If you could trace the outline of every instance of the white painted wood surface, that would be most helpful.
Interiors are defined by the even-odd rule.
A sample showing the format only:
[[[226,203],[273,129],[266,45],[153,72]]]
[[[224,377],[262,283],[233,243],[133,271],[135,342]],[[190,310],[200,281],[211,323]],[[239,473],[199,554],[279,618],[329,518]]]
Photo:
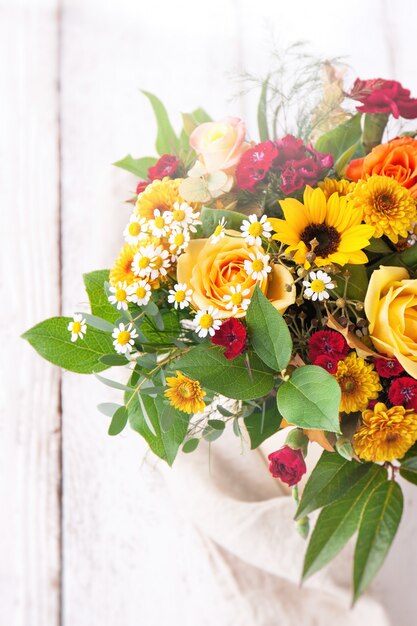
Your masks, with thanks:
[[[261,74],[267,70],[273,38],[280,46],[299,40],[311,40],[313,50],[325,56],[345,55],[360,77],[396,77],[417,94],[415,27],[417,11],[414,0],[353,0],[346,7],[332,1],[283,3],[276,0],[211,0],[205,5],[189,0],[155,2],[84,0],[5,0],[0,3],[0,183],[2,328],[1,374],[0,475],[2,511],[0,518],[0,623],[9,626],[124,626],[172,624],[229,624],[233,621],[219,581],[211,578],[209,549],[203,539],[177,509],[141,439],[131,431],[116,438],[106,437],[107,420],[96,411],[96,403],[116,397],[91,377],[62,374],[38,358],[16,335],[39,320],[61,311],[66,315],[86,304],[81,273],[110,265],[121,243],[121,230],[129,212],[123,201],[135,187],[134,178],[111,167],[111,162],[130,152],[136,155],[153,154],[154,124],[148,103],[136,90],[141,87],[159,94],[179,123],[179,112],[203,105],[215,118],[231,113],[243,116],[255,134],[254,99],[229,99],[238,90],[229,77],[245,70]],[[407,510],[398,538],[375,588],[398,625],[414,626],[417,606],[413,585],[417,569],[416,518],[417,492],[406,488]]]

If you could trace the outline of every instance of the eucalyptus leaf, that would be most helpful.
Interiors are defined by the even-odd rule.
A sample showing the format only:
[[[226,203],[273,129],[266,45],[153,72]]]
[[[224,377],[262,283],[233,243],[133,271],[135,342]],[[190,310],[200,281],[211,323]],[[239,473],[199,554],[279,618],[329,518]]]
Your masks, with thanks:
[[[126,425],[128,420],[128,414],[127,410],[125,406],[120,406],[115,412],[113,416],[107,433],[111,436],[117,435],[122,432]]]
[[[194,451],[198,446],[200,440],[196,438],[191,438],[185,442],[181,450],[185,453],[190,453]]]
[[[108,417],[112,417],[117,409],[118,409],[123,405],[121,405],[114,403],[99,403],[101,404],[97,405],[97,409],[106,416]]]
[[[104,319],[94,315],[82,312],[76,312],[84,317],[89,328],[92,327],[98,330],[100,330],[108,333],[112,333],[114,329],[114,325]]]

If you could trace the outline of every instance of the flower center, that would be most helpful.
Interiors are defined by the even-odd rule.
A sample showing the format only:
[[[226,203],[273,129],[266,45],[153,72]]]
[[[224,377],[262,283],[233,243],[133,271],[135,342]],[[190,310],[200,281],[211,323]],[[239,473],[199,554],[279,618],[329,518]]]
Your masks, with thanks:
[[[314,250],[315,254],[320,257],[325,257],[336,252],[339,246],[340,240],[340,234],[335,228],[323,223],[321,224],[311,224],[307,226],[301,234],[300,239],[309,247],[314,238],[318,243]]]
[[[136,289],[136,295],[138,299],[143,299],[146,295],[146,290],[144,287],[140,286]]]
[[[118,336],[118,343],[121,345],[125,345],[129,342],[130,338],[130,332],[126,331],[121,331]]]
[[[137,222],[133,222],[129,224],[128,231],[131,236],[137,236],[141,231],[141,226]]]
[[[256,237],[261,235],[263,230],[262,225],[258,222],[254,222],[253,224],[252,222],[248,230],[249,234]]]
[[[115,293],[115,297],[117,301],[122,302],[126,300],[126,291],[123,289],[117,289]]]
[[[206,329],[211,328],[211,327],[213,323],[213,317],[209,314],[203,314],[200,319],[199,323],[201,328]]]
[[[223,227],[220,223],[215,229],[214,234],[215,236],[219,236],[222,233]]]
[[[345,377],[338,381],[343,393],[349,393],[347,394],[354,392],[356,388],[356,384],[355,382],[352,378],[348,377]]]
[[[72,331],[74,334],[78,334],[80,332],[81,328],[81,323],[77,321],[78,322],[73,322]]]
[[[180,222],[184,220],[185,216],[185,212],[181,209],[175,209],[173,213],[173,219],[176,221]]]
[[[178,391],[180,395],[184,398],[188,398],[192,397],[192,388],[188,383],[184,383],[178,386]]]
[[[393,198],[389,195],[385,193],[375,196],[374,201],[376,209],[381,213],[389,215],[395,207],[395,202]]]
[[[180,246],[183,244],[185,239],[183,234],[182,233],[178,233],[174,238],[174,244],[179,247]]]
[[[325,290],[325,284],[322,280],[318,279],[316,279],[311,282],[311,288],[314,292],[319,293]]]
[[[150,261],[149,257],[143,256],[139,261],[139,263],[138,264],[140,269],[143,269],[149,266],[150,262]]]
[[[240,305],[242,302],[242,294],[239,292],[237,292],[231,295],[231,300],[232,304],[236,305]]]
[[[163,217],[161,216],[157,216],[154,220],[154,224],[157,229],[163,229],[165,225],[165,222]]]
[[[157,258],[156,256],[154,260],[153,261],[153,265],[155,269],[160,269],[163,263],[163,261],[161,257],[159,255]]]
[[[252,262],[252,267],[253,271],[258,272],[262,271],[264,266],[263,263],[262,259],[256,259],[256,260]]]
[[[178,290],[175,294],[175,298],[176,302],[183,302],[185,299],[185,292],[182,290]]]

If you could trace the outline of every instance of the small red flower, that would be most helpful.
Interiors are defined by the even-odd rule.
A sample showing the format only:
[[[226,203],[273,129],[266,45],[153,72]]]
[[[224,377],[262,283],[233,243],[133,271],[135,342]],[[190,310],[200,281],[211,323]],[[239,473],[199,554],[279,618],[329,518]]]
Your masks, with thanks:
[[[356,107],[359,112],[378,113],[392,114],[396,118],[402,117],[406,119],[413,119],[417,117],[417,98],[410,98],[410,90],[403,88],[399,81],[379,79],[364,80],[356,79],[351,91],[349,97],[360,102],[361,106]]]
[[[331,374],[336,374],[338,367],[338,359],[331,355],[327,354],[321,354],[314,360],[314,365],[319,366],[326,370]]]
[[[244,189],[250,191],[254,191],[255,187],[266,177],[278,155],[278,147],[271,141],[266,141],[246,150],[243,154],[236,169],[236,179],[237,185],[240,189]]]
[[[292,135],[287,135],[282,138],[276,141],[275,144],[279,151],[279,155],[277,161],[277,165],[280,166],[289,161],[302,159],[305,155],[305,146],[302,140],[297,138]]]
[[[137,186],[136,189],[136,194],[138,194],[138,195],[144,191],[149,184],[149,182],[147,181],[140,181]]]
[[[244,352],[246,343],[247,332],[243,324],[237,318],[230,318],[225,321],[215,333],[211,340],[213,344],[227,348],[224,352],[225,358],[230,360],[235,358]]]
[[[270,461],[269,470],[274,478],[278,478],[289,486],[291,487],[297,484],[306,472],[306,466],[301,449],[294,449],[286,445],[281,448],[281,449],[269,454],[268,459]]]
[[[395,357],[387,359],[379,358],[375,358],[374,361],[375,368],[378,373],[381,377],[387,378],[391,378],[401,374],[404,370],[401,365]]]
[[[313,185],[322,178],[324,172],[333,165],[333,158],[331,154],[324,154],[317,151],[310,145],[304,145],[303,141],[292,136],[292,135],[288,135],[274,143],[278,149],[278,156],[274,163],[274,167],[280,173],[281,181],[279,188],[283,193],[288,195],[302,188],[307,184]]]
[[[392,383],[388,393],[388,397],[391,403],[396,406],[405,406],[406,409],[412,409],[417,411],[417,380],[410,377],[405,376],[395,379]]]
[[[349,348],[343,336],[338,332],[330,330],[321,330],[314,333],[309,340],[309,357],[311,362],[315,363],[317,358],[322,355],[330,356],[338,361],[342,359],[347,355]]]
[[[167,154],[163,154],[154,166],[149,167],[148,172],[148,178],[152,181],[159,179],[162,179],[167,176],[173,176],[178,166],[180,161],[175,156]]]

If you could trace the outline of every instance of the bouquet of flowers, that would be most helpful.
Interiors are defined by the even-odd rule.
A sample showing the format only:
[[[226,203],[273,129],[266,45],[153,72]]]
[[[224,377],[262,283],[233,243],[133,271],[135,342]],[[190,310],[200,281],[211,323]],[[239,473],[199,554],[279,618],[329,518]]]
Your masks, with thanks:
[[[309,137],[277,136],[276,109],[271,111],[271,79],[263,81],[258,110],[259,142],[248,139],[244,121],[232,116],[215,123],[202,108],[183,116],[183,128],[178,136],[160,99],[145,91],[158,121],[157,157],[125,158],[115,164],[139,177],[119,254],[111,269],[91,272],[83,276],[92,312],[45,320],[23,334],[41,356],[64,369],[85,374],[94,373],[100,381],[124,392],[120,405],[105,403],[98,408],[110,418],[109,435],[118,435],[128,424],[146,440],[151,450],[171,466],[178,452],[191,453],[202,439],[213,443],[228,427],[253,449],[282,428],[289,429],[285,446],[269,455],[271,474],[293,488],[297,526],[304,537],[309,534],[308,514],[320,510],[307,547],[303,575],[304,580],[329,562],[356,534],[353,578],[354,600],[364,591],[380,568],[395,535],[402,514],[403,498],[398,475],[417,485],[417,204],[417,142],[412,131],[389,139],[389,118],[417,118],[417,100],[395,80],[357,80],[347,93],[334,68],[329,69],[322,100],[312,111]],[[319,443],[324,450],[301,495],[296,487],[306,468],[304,459],[311,441]],[[115,365],[128,368],[125,385],[102,376],[100,372]]]

